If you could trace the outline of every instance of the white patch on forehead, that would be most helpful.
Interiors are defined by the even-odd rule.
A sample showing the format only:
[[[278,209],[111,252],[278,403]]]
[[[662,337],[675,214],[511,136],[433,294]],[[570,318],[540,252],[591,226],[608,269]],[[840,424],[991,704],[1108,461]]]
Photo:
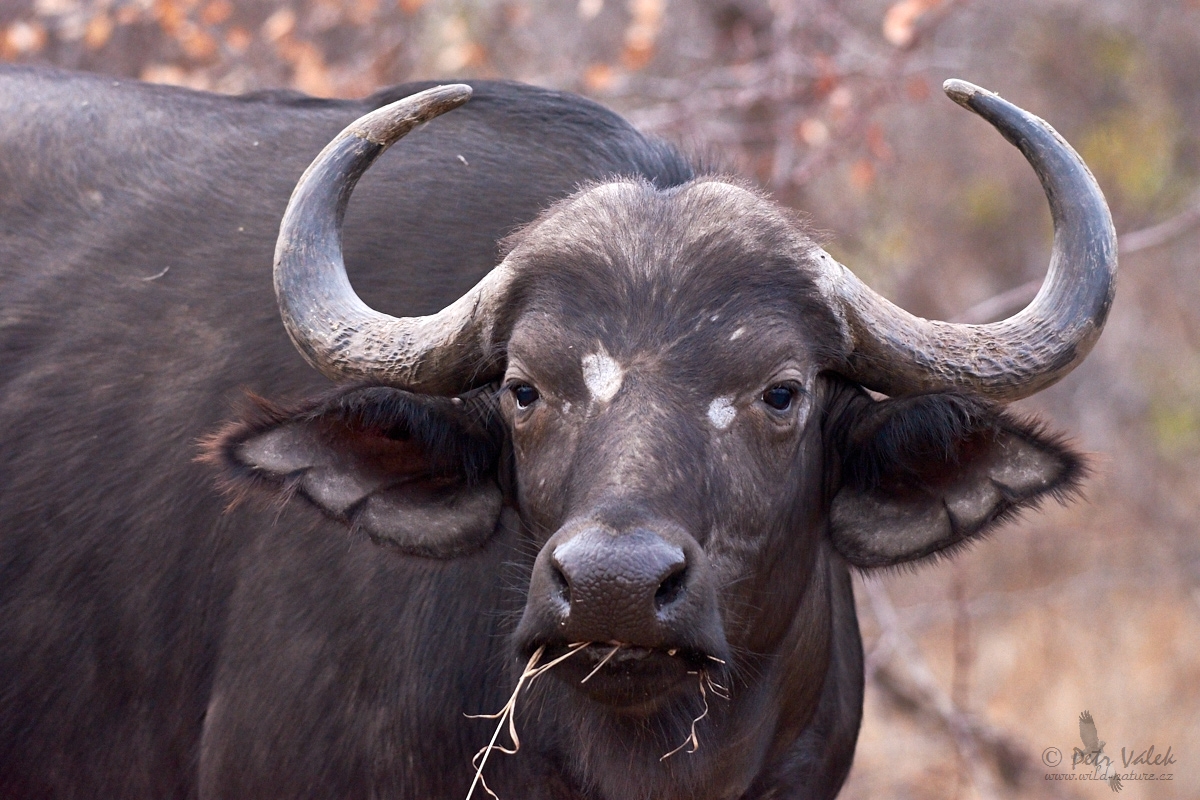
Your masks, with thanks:
[[[719,430],[725,430],[735,419],[737,412],[733,405],[731,396],[722,396],[714,399],[708,407],[707,414],[709,421]]]
[[[598,352],[582,357],[581,364],[584,381],[593,398],[602,402],[608,402],[615,396],[620,389],[623,381],[624,371],[620,365],[602,349]]]
[[[730,341],[734,341],[738,339],[743,335],[745,331],[745,327],[740,327],[734,331],[730,337]]]

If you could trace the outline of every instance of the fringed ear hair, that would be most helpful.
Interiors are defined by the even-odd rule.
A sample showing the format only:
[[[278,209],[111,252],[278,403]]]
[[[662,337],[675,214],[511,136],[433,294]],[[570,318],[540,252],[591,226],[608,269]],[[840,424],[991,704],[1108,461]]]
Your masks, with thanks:
[[[830,513],[831,533],[835,547],[854,565],[862,567],[893,566],[936,554],[949,555],[1025,508],[1034,507],[1048,496],[1064,499],[1076,490],[1086,471],[1083,460],[1060,436],[1047,433],[1040,423],[1011,415],[990,402],[955,394],[937,393],[875,402],[864,394],[848,405],[837,425],[840,429],[840,451],[846,454]]]
[[[255,494],[283,503],[297,493],[327,515],[411,554],[441,558],[456,556],[479,547],[495,530],[502,499],[496,476],[502,437],[487,408],[491,397],[481,390],[465,398],[426,397],[383,386],[349,389],[288,409],[251,395],[236,418],[202,442],[200,460],[219,469],[218,484],[234,505]]]

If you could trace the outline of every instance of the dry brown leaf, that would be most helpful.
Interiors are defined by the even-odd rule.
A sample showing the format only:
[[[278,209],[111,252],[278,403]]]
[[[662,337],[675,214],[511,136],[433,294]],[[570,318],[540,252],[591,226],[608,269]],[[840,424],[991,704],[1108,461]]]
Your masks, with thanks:
[[[797,127],[797,138],[810,147],[820,147],[826,144],[830,138],[830,131],[825,122],[816,118],[807,118],[799,123]]]
[[[921,102],[929,98],[931,92],[928,81],[924,76],[918,75],[913,75],[908,78],[905,83],[905,92],[908,98],[914,102]]]
[[[108,42],[115,27],[111,18],[107,13],[101,11],[91,18],[86,27],[84,35],[84,44],[90,50],[98,50]]]
[[[333,90],[332,83],[323,55],[317,47],[310,42],[287,40],[286,48],[281,41],[280,53],[293,65],[293,86],[300,91],[313,96],[324,97],[332,96]]]
[[[148,82],[181,86],[202,90],[210,90],[212,86],[209,78],[201,72],[195,71],[186,71],[178,66],[165,64],[150,64],[143,68],[139,76],[141,80]]]
[[[853,92],[847,87],[843,85],[838,87],[831,92],[828,98],[831,120],[836,123],[845,119],[849,114],[853,106],[854,100]]]
[[[512,27],[519,28],[526,26],[533,17],[532,10],[528,3],[520,2],[512,2],[503,7],[503,13],[505,22]]]
[[[611,65],[603,63],[593,63],[586,68],[583,78],[586,89],[592,92],[603,93],[609,91],[615,83],[616,77],[616,71]]]
[[[369,24],[374,18],[378,10],[379,4],[379,0],[356,0],[345,5],[345,10],[349,19],[352,24],[360,26]]]
[[[651,26],[656,28],[660,26],[665,10],[666,0],[629,0],[628,7],[634,24]]]
[[[218,25],[227,21],[231,16],[234,9],[230,0],[211,0],[203,9],[200,15],[201,21],[207,25]]]
[[[339,76],[334,83],[332,96],[340,98],[361,98],[370,94],[380,86],[382,80],[374,70],[368,69],[361,72]]]
[[[140,20],[142,16],[142,10],[138,5],[123,5],[115,11],[116,24],[123,26],[134,24]]]
[[[452,43],[439,51],[435,60],[435,65],[440,72],[455,73],[469,66],[476,57],[476,46],[469,42]]]
[[[225,34],[225,45],[234,55],[239,55],[245,52],[250,46],[254,40],[253,34],[244,28],[240,27],[233,27]]]
[[[185,78],[185,72],[177,66],[165,64],[149,64],[144,67],[139,76],[141,80],[146,82],[173,85],[183,85]]]
[[[297,20],[295,12],[286,6],[274,12],[263,22],[261,30],[264,39],[269,42],[277,42],[290,34],[295,27]]]
[[[182,27],[178,40],[186,55],[194,61],[206,61],[214,57],[218,50],[218,42],[214,37],[196,25],[190,23]]]
[[[40,52],[45,46],[47,39],[47,31],[41,23],[34,21],[18,21],[9,26],[5,31],[4,40],[4,48],[6,53],[10,52],[14,55],[25,55]]]
[[[621,60],[622,66],[631,71],[637,71],[647,66],[654,56],[653,43],[639,43],[637,44],[627,44],[621,54]]]
[[[473,66],[478,66],[484,61],[486,54],[482,47],[472,39],[469,26],[465,18],[460,15],[456,15],[443,22],[440,31],[440,37],[443,43],[435,59],[435,68],[441,73],[454,73]]]
[[[174,37],[182,24],[186,21],[186,9],[171,0],[156,0],[154,7],[154,14],[161,29],[170,36]]]
[[[916,34],[916,25],[922,16],[942,4],[945,0],[901,0],[889,7],[885,14],[882,27],[884,37],[889,43],[898,48],[906,48],[913,44]]]
[[[863,158],[858,160],[851,166],[849,178],[851,186],[856,190],[860,192],[865,192],[870,189],[875,179],[875,169],[872,163],[867,159]]]
[[[891,160],[894,154],[892,149],[888,143],[883,128],[877,123],[872,123],[868,128],[866,134],[866,139],[869,151],[874,158],[881,162],[887,162]]]
[[[815,97],[818,100],[827,96],[833,92],[838,86],[840,82],[840,77],[834,73],[823,73],[812,83],[812,90]]]
[[[600,14],[603,9],[604,4],[604,0],[579,0],[577,7],[577,14],[579,18],[585,21],[590,21]]]
[[[625,32],[622,56],[622,63],[627,69],[638,70],[646,66],[654,56],[656,40],[661,30],[665,7],[665,0],[629,0],[629,10],[632,18]]]

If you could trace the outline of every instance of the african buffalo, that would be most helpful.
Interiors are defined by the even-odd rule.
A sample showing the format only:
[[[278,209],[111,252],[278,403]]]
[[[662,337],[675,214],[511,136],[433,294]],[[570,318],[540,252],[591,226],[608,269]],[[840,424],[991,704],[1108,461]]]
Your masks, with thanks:
[[[481,776],[503,800],[833,797],[849,770],[861,715],[863,666],[849,572],[951,553],[1019,509],[1076,487],[1082,463],[1062,441],[998,405],[1040,390],[1073,369],[1098,337],[1114,295],[1115,237],[1103,197],[1080,159],[1045,122],[970,84],[947,82],[949,96],[991,122],[1024,153],[1045,186],[1056,228],[1046,286],[1028,309],[998,324],[968,327],[918,319],[880,298],[812,242],[799,220],[744,183],[696,171],[672,149],[642,137],[616,116],[583,98],[502,82],[445,87],[400,86],[355,103],[272,93],[233,98],[62,73],[13,69],[0,82],[0,369],[0,795],[7,797],[296,797],[465,798],[477,775],[471,760],[491,738],[498,720],[467,717],[510,708],[520,752],[488,759]],[[276,306],[267,275],[274,242]]]

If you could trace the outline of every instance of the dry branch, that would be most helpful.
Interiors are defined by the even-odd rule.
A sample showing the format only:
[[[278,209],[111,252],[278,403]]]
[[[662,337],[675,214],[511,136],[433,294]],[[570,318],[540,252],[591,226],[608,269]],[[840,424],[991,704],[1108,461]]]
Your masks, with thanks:
[[[860,583],[880,630],[878,642],[866,658],[866,679],[875,688],[903,707],[913,708],[937,722],[950,736],[969,771],[978,796],[984,800],[1000,797],[1001,793],[994,771],[1006,786],[1024,788],[1048,797],[1064,797],[1058,788],[1045,782],[1034,757],[1009,734],[981,717],[960,709],[934,676],[917,645],[906,632],[884,586],[878,580],[868,579]]]
[[[803,0],[775,5],[771,21],[755,56],[743,62],[670,78],[632,74],[617,94],[631,108],[627,115],[637,127],[654,133],[688,137],[740,151],[751,161],[769,164],[760,173],[772,191],[793,189],[806,183],[824,168],[864,148],[865,135],[879,110],[903,95],[904,81],[933,65],[920,46],[958,4],[958,0],[935,0],[914,24],[913,37],[902,48],[865,33],[845,16],[840,6],[827,0]],[[819,121],[823,135],[803,142],[802,124]]]
[[[1200,225],[1200,191],[1197,191],[1187,206],[1181,212],[1159,224],[1120,235],[1118,239],[1118,252],[1122,255],[1127,255],[1167,244]],[[991,322],[1012,315],[1032,302],[1043,282],[1043,278],[1037,278],[988,298],[968,308],[949,321],[980,324]]]
[[[1200,191],[1197,191],[1183,211],[1163,222],[1153,226],[1121,235],[1118,240],[1119,252],[1123,254],[1129,254],[1165,244],[1200,224]]]

